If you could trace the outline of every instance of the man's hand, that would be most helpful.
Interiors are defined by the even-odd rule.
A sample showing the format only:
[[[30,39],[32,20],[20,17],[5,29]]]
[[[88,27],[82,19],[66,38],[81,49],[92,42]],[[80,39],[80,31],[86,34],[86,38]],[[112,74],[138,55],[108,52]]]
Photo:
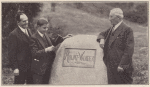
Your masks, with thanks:
[[[50,47],[45,48],[45,52],[49,52],[54,50],[54,46],[50,46]]]
[[[62,38],[64,39],[69,38],[73,36],[72,34],[69,34],[64,37]]]
[[[99,44],[99,46],[103,49],[104,48],[104,44]]]
[[[103,50],[104,47],[104,39],[101,39],[99,45]]]
[[[19,69],[15,69],[14,71],[14,75],[17,76],[19,75]]]
[[[119,72],[123,72],[125,70],[123,68],[118,66],[117,71]]]

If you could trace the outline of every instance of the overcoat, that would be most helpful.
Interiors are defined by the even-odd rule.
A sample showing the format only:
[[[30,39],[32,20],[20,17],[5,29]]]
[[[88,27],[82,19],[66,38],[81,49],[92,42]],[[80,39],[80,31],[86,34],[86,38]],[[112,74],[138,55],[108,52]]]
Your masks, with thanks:
[[[19,75],[15,76],[14,79],[14,84],[24,84],[26,81],[26,84],[31,84],[33,83],[31,71],[31,50],[29,46],[30,39],[31,35],[31,33],[30,29],[27,29],[28,35],[23,32],[18,26],[17,28],[12,31],[9,35],[8,48],[8,56],[11,68],[14,70],[15,69],[19,69]]]
[[[46,69],[51,68],[50,66],[51,66],[54,59],[55,57],[55,53],[54,51],[48,52],[46,54],[45,49],[46,48],[53,45],[55,46],[62,42],[63,40],[63,38],[59,36],[58,37],[54,39],[50,38],[47,34],[44,34],[45,38],[45,40],[40,36],[38,32],[34,33],[36,34],[33,34],[30,40],[30,44],[32,56],[32,59],[31,70],[35,73],[39,75],[41,75],[45,74]],[[50,63],[51,65],[49,65]]]
[[[99,43],[101,39],[103,39],[105,40],[103,52],[104,52],[104,56],[103,59],[105,64],[107,68],[108,82],[110,84],[127,84],[132,83],[132,77],[131,79],[133,68],[132,61],[132,57],[134,50],[134,40],[133,33],[132,29],[125,24],[123,23],[121,23],[117,29],[113,32],[112,33],[112,28],[110,28],[103,32],[101,32],[97,38],[97,40]],[[118,72],[117,70],[118,66],[122,67],[125,70],[122,72]]]
[[[32,32],[28,29],[27,29],[29,36],[27,36],[24,32],[20,31],[22,30],[18,27],[12,31],[9,35],[8,50],[8,57],[10,61],[11,65],[11,67],[13,70],[17,68],[22,72],[26,72],[28,68],[29,69],[30,69],[31,59],[31,50],[29,46],[30,39],[31,33]]]

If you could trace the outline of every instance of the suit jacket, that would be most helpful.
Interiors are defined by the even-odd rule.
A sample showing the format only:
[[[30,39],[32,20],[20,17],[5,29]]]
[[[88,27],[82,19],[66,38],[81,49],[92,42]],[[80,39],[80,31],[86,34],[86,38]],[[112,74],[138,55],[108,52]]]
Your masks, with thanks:
[[[29,44],[31,33],[29,29],[27,29],[29,36],[27,36],[24,32],[20,31],[22,30],[18,27],[12,31],[9,35],[8,50],[8,57],[10,61],[11,65],[11,67],[13,70],[17,68],[22,71],[25,71],[30,68],[31,60],[31,53],[30,49]]]
[[[43,38],[40,36],[38,32],[37,32],[34,34],[33,35],[30,42],[31,51],[32,55],[32,59],[31,70],[35,73],[41,75],[43,75],[45,73],[46,69],[51,68],[49,67],[48,67],[50,63],[51,65],[55,57],[55,53],[54,51],[46,53],[45,50],[46,47],[47,49],[46,43],[45,43]],[[63,38],[59,36],[57,37],[59,38],[53,39],[47,36],[49,35],[45,34],[46,39],[48,44],[48,47],[53,45],[55,46],[63,41]]]
[[[111,30],[113,29],[109,28],[109,29],[105,31],[100,33],[97,39],[98,42],[100,42],[100,39],[105,39],[104,51],[104,55],[103,59],[105,64],[106,64],[107,68],[114,69],[115,67],[115,71],[118,66],[123,67],[126,72],[131,72],[133,70],[132,61],[132,57],[134,50],[134,40],[133,33],[132,29],[123,23],[116,29],[116,31],[112,32],[115,34],[110,37],[111,33]]]

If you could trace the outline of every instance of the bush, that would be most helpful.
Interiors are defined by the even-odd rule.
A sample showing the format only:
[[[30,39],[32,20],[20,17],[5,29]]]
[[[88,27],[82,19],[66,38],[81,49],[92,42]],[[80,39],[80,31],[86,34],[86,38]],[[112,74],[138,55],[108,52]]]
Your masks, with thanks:
[[[3,37],[7,37],[12,30],[13,32],[13,29],[17,26],[15,17],[17,13],[17,12],[22,11],[27,15],[30,22],[32,22],[32,18],[37,15],[37,14],[40,10],[41,4],[37,3],[2,3],[2,35]],[[32,24],[28,25],[31,26],[32,26]]]
[[[77,9],[79,9],[83,7],[83,4],[81,3],[73,3],[75,4]]]
[[[148,19],[147,12],[147,4],[141,4],[137,6],[135,11],[129,11],[124,13],[125,19],[127,19],[127,20],[141,24],[143,24],[147,23]]]
[[[36,16],[39,11],[40,11],[40,6],[41,8],[42,4],[36,3],[2,3],[2,63],[3,67],[8,66],[9,66],[9,62],[7,58],[8,54],[7,46],[8,42],[8,37],[9,33],[15,29],[16,26],[17,28],[17,24],[15,16],[16,16],[17,12],[22,11],[28,16],[29,22],[30,23],[29,26],[33,33],[34,29],[33,28],[33,23],[31,23],[34,16]]]
[[[135,22],[141,24],[147,23],[147,16],[143,15],[145,16],[139,14],[136,12],[128,12],[124,14],[125,18],[126,19],[130,21]]]

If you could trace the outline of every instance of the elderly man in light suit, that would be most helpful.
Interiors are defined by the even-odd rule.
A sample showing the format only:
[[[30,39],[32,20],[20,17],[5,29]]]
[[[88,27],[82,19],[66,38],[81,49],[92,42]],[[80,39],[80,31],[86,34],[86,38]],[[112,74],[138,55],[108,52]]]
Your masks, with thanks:
[[[115,8],[110,11],[109,19],[112,25],[112,27],[111,27],[105,31],[100,33],[98,37],[97,36],[97,40],[100,44],[100,47],[103,48],[104,54],[104,55],[103,59],[105,64],[107,68],[108,82],[108,84],[131,84],[133,80],[132,80],[131,76],[132,76],[133,69],[132,62],[132,57],[134,50],[134,40],[133,33],[132,29],[125,24],[123,22],[123,11],[119,8]]]

